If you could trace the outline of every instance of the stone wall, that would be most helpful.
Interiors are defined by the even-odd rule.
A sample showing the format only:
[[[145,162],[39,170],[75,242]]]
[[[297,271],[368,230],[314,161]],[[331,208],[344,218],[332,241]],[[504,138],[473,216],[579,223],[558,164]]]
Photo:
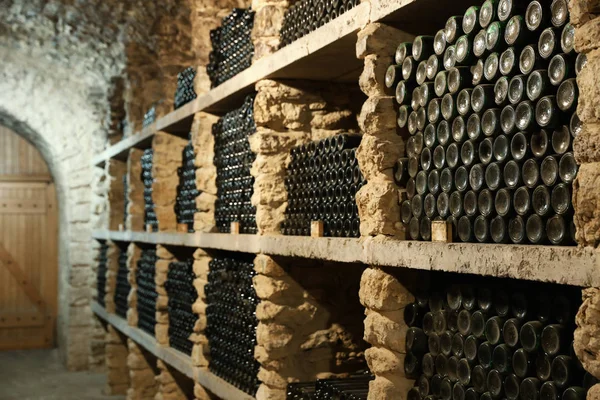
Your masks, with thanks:
[[[393,166],[404,153],[404,140],[408,135],[408,131],[402,131],[397,127],[395,98],[385,91],[384,78],[387,67],[391,64],[396,47],[402,40],[412,40],[412,36],[394,28],[381,23],[371,23],[359,32],[356,50],[357,58],[364,60],[364,68],[359,80],[359,87],[368,97],[363,106],[358,121],[364,137],[356,153],[360,169],[368,183],[357,192],[356,198],[361,222],[360,226],[361,236],[391,235],[404,238],[404,229],[400,221],[399,190],[393,179]]]
[[[409,389],[413,386],[414,381],[405,377],[404,370],[404,358],[406,353],[405,338],[408,328],[404,321],[404,307],[415,300],[409,288],[415,278],[413,272],[408,270],[399,273],[395,270],[393,274],[374,267],[365,269],[360,282],[360,301],[365,306],[364,339],[372,346],[364,352],[369,368],[376,378],[369,385],[369,400],[390,399],[405,399]]]
[[[157,367],[160,372],[155,378],[158,385],[157,393],[153,400],[185,400],[193,398],[194,384],[192,380],[170,367],[161,360],[157,360]]]
[[[577,114],[582,124],[582,129],[575,139],[573,144],[575,157],[580,167],[577,177],[573,185],[573,200],[575,211],[574,221],[576,228],[576,234],[577,242],[581,245],[597,246],[600,242],[600,195],[598,194],[596,182],[600,179],[600,153],[598,143],[600,136],[600,113],[598,109],[600,102],[600,87],[597,81],[597,75],[600,70],[600,42],[596,39],[600,31],[600,19],[597,14],[598,3],[594,1],[577,0],[569,2],[571,23],[576,27],[575,36],[575,51],[587,55],[587,63],[577,78],[579,97]]]
[[[287,382],[308,381],[356,371],[364,367],[361,315],[363,311],[358,299],[358,283],[363,266],[348,264],[342,266],[313,260],[278,258],[258,254],[254,261],[256,275],[254,279],[255,290],[261,301],[257,307],[256,314],[259,321],[257,329],[257,344],[254,355],[261,366],[258,376],[262,383],[256,395],[257,400],[285,399]]]
[[[119,332],[112,326],[108,324],[106,336],[106,348],[107,385],[104,392],[108,395],[126,395],[130,382],[130,378],[127,364],[128,354],[127,338]]]
[[[155,379],[159,372],[157,365],[157,359],[151,354],[145,350],[131,339],[127,339],[128,349],[127,363],[126,364],[129,370],[130,385],[127,391],[126,400],[144,400],[153,399],[158,391],[158,384]]]
[[[287,0],[252,0],[252,8],[255,12],[254,24],[252,34],[252,39],[254,47],[254,55],[253,62],[273,53],[279,48],[280,42],[280,30],[283,23],[284,13],[292,2]]]
[[[152,145],[153,152],[152,173],[153,182],[152,187],[152,197],[154,204],[154,208],[157,218],[159,231],[164,232],[177,232],[177,220],[174,208],[177,196],[177,188],[179,181],[177,170],[182,164],[182,152],[187,143],[185,139],[163,132],[158,132],[153,136]]]
[[[254,117],[257,128],[257,132],[249,137],[251,149],[257,155],[252,167],[251,172],[255,179],[252,203],[257,209],[256,219],[259,234],[276,234],[280,232],[280,224],[284,219],[284,213],[287,206],[287,193],[284,186],[287,165],[290,161],[289,153],[292,147],[345,132],[357,132],[356,112],[362,102],[363,98],[353,85],[324,83],[305,81],[284,81],[262,80],[256,84],[256,96],[254,106]]]
[[[168,295],[165,286],[170,263],[176,261],[174,256],[165,246],[157,245],[157,260],[155,268],[155,286],[158,296],[156,300],[156,315],[155,336],[159,345],[165,346],[169,346],[169,334]]]
[[[106,312],[112,313],[116,313],[116,307],[114,297],[117,281],[117,275],[119,267],[119,256],[122,250],[116,243],[109,242],[107,253],[107,264],[105,295],[104,301]]]
[[[126,230],[131,231],[145,231],[144,220],[144,212],[145,208],[144,197],[144,185],[141,176],[141,158],[143,155],[143,151],[138,149],[134,148],[130,149],[127,164],[127,194],[128,198],[126,226]]]
[[[142,249],[134,243],[130,243],[127,249],[127,253],[128,257],[127,262],[129,272],[128,273],[128,281],[131,286],[130,292],[128,298],[127,320],[129,325],[137,327],[138,323],[137,298],[137,284],[136,277],[137,263],[141,257]]]
[[[194,216],[194,230],[202,232],[212,232],[215,228],[215,219],[214,214],[217,191],[216,184],[216,168],[213,162],[214,156],[214,138],[212,134],[212,125],[217,122],[218,118],[211,114],[200,112],[195,115],[191,130],[190,136],[195,155],[196,179],[196,186],[200,193],[196,200],[196,204],[197,210]]]
[[[194,286],[198,295],[196,301],[192,306],[193,312],[199,316],[194,326],[194,331],[190,338],[193,343],[192,356],[191,354],[193,366],[203,369],[207,369],[210,359],[210,352],[208,344],[208,338],[203,334],[207,324],[206,309],[206,295],[203,287],[208,283],[209,263],[211,259],[208,253],[198,248],[194,253],[194,259],[193,270],[195,275]],[[202,399],[202,396],[196,395],[197,398]]]
[[[109,184],[110,185],[108,195],[109,205],[109,230],[119,230],[119,226],[124,226],[125,200],[126,195],[123,178],[127,175],[127,163],[116,160],[109,160],[107,164]]]

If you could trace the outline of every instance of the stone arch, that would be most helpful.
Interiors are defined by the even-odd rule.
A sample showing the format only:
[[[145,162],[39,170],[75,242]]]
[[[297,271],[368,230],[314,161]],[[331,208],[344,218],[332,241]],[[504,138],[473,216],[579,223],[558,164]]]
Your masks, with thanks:
[[[6,56],[0,66],[0,123],[30,141],[40,152],[46,162],[55,182],[59,212],[59,260],[57,338],[61,356],[69,369],[76,370],[87,369],[93,361],[92,345],[95,338],[102,340],[103,333],[97,320],[93,318],[90,306],[92,296],[93,268],[97,244],[91,237],[92,229],[104,227],[106,205],[105,175],[102,170],[91,165],[92,158],[104,144],[106,137],[103,120],[104,108],[90,99],[90,88],[83,82],[70,79],[67,71],[51,71],[37,64],[35,60],[12,57],[4,52]]]

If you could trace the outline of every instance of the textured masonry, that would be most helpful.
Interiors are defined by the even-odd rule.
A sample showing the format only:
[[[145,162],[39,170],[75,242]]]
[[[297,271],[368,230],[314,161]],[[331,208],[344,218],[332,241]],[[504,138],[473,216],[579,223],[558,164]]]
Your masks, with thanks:
[[[108,325],[108,330],[106,334],[106,344],[105,353],[106,355],[107,381],[105,392],[108,395],[126,395],[130,383],[130,379],[127,364],[128,352],[127,339],[111,325]]]
[[[128,301],[127,320],[129,325],[137,327],[138,323],[137,298],[137,288],[136,273],[138,260],[141,258],[141,248],[134,243],[130,243],[127,249],[127,253],[128,257],[127,262],[129,272],[128,273],[128,280],[131,286],[131,288],[128,297]]]
[[[158,343],[163,346],[169,346],[169,325],[168,302],[168,297],[165,285],[167,279],[169,264],[175,260],[174,256],[168,249],[161,245],[157,245],[157,260],[155,268],[155,286],[158,296],[156,300],[156,315],[155,336]]]
[[[206,297],[204,287],[208,283],[209,263],[211,258],[206,252],[201,249],[197,249],[194,253],[194,257],[193,270],[195,275],[194,286],[198,295],[196,301],[192,306],[192,310],[198,317],[194,326],[193,334],[189,338],[193,343],[192,356],[192,362],[194,366],[207,370],[209,362],[209,351],[208,340],[204,334],[207,322],[206,311]],[[203,399],[204,397],[197,395],[196,398]]]
[[[130,385],[127,391],[127,400],[144,400],[153,399],[158,390],[158,385],[154,378],[158,372],[156,364],[157,359],[132,340],[127,339],[128,347],[127,366],[129,370]]]
[[[262,80],[255,85],[257,93],[254,105],[254,116],[257,132],[249,137],[251,149],[257,155],[250,172],[255,179],[252,203],[256,208],[256,220],[259,234],[278,234],[287,204],[287,194],[284,184],[287,166],[290,161],[289,153],[292,147],[345,132],[357,132],[356,112],[362,99],[354,85],[325,83],[305,81],[284,81]]]
[[[170,367],[161,360],[157,360],[157,366],[160,373],[155,378],[158,385],[157,393],[153,400],[186,400],[191,398],[194,390],[194,386],[193,382],[171,367]]]
[[[190,134],[195,156],[196,176],[196,187],[200,193],[196,200],[196,204],[197,210],[194,216],[194,230],[202,232],[210,232],[214,230],[215,226],[215,221],[214,214],[217,191],[216,184],[216,168],[213,163],[214,155],[214,138],[212,134],[212,125],[218,121],[217,117],[206,113],[200,112],[195,115]]]
[[[359,32],[356,48],[357,58],[364,60],[364,68],[359,80],[359,87],[368,97],[363,106],[358,119],[363,138],[357,152],[357,157],[360,169],[368,183],[357,192],[356,198],[361,224],[361,236],[391,235],[404,238],[404,229],[400,220],[399,196],[401,192],[393,180],[393,166],[404,153],[404,140],[408,135],[408,131],[400,131],[396,122],[396,106],[394,97],[386,93],[384,83],[385,71],[392,61],[397,44],[404,40],[411,40],[412,36],[382,23],[371,23]]]
[[[352,372],[363,367],[363,351],[361,315],[363,310],[358,300],[357,285],[362,268],[358,265],[344,265],[344,269],[337,265],[311,260],[273,258],[266,255],[257,255],[254,261],[256,275],[254,279],[255,290],[261,301],[257,307],[256,314],[259,321],[257,328],[257,345],[255,349],[255,357],[261,365],[258,376],[262,383],[256,395],[257,400],[285,400],[286,388],[288,382],[307,381]]]
[[[108,199],[110,205],[109,210],[109,230],[119,230],[119,227],[124,224],[125,198],[126,195],[124,185],[123,177],[127,175],[127,163],[120,161],[111,159],[108,163],[108,171],[110,182],[109,186]]]
[[[413,386],[414,381],[404,376],[405,338],[408,328],[404,321],[403,312],[405,306],[414,301],[414,297],[402,281],[409,280],[405,276],[401,279],[380,269],[373,267],[365,270],[361,278],[359,297],[365,308],[364,339],[373,346],[365,351],[365,358],[372,373],[376,376],[369,386],[369,400],[390,399],[405,399],[409,389]]]
[[[255,13],[254,25],[252,33],[252,38],[255,50],[253,62],[277,51],[280,43],[280,30],[283,23],[284,14],[291,2],[287,0],[252,0],[251,5]]]
[[[141,177],[141,158],[144,151],[134,148],[129,150],[129,155],[127,163],[127,197],[128,195],[127,209],[126,230],[131,231],[141,231],[145,230],[144,225],[144,186]]]
[[[177,187],[179,183],[177,171],[182,164],[182,152],[188,141],[179,137],[163,132],[157,132],[153,138],[152,144],[153,152],[152,175],[153,179],[152,190],[152,197],[157,218],[159,231],[168,232],[177,232],[177,220],[174,207],[177,196]]]
[[[105,296],[104,303],[105,301],[105,308],[107,312],[114,313],[116,312],[116,308],[114,298],[117,280],[117,274],[119,266],[119,257],[121,250],[116,244],[109,242],[107,253],[107,266]]]

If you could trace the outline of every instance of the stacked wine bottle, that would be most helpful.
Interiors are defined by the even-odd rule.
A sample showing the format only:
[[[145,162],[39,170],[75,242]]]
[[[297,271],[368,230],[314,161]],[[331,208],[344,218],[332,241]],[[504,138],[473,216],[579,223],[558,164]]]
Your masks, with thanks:
[[[507,399],[584,400],[588,389],[596,380],[585,373],[572,348],[576,312],[581,302],[581,289],[568,286],[475,277],[459,277],[448,274],[439,274],[429,292],[416,294],[416,301],[404,309],[405,321],[409,327],[406,338],[405,374],[416,380],[415,387],[409,391],[408,399],[474,400]]]
[[[141,179],[144,185],[144,221],[146,225],[151,225],[154,231],[158,231],[158,222],[154,207],[153,197],[152,199],[153,187],[152,167],[153,163],[153,151],[151,148],[145,150],[141,158],[141,164],[142,174]]]
[[[155,284],[155,266],[157,259],[155,248],[143,248],[141,254],[141,256],[137,263],[136,277],[137,289],[137,298],[138,326],[145,331],[152,335],[155,335],[156,315],[156,304],[157,294]]]
[[[128,267],[127,263],[128,259],[127,249],[120,249],[120,252],[118,260],[118,267],[114,300],[116,308],[116,314],[124,318],[127,318],[128,302],[128,298],[131,287],[128,277]]]
[[[253,192],[254,179],[249,172],[256,155],[251,151],[248,136],[256,132],[253,114],[254,95],[248,95],[241,108],[228,113],[212,126],[212,131],[215,139],[214,156],[214,163],[217,169],[216,183],[217,187],[217,199],[215,203],[215,220],[219,232],[229,233],[232,222],[240,222],[240,233],[256,233],[256,209],[250,202]]]
[[[144,128],[149,126],[156,121],[156,110],[155,106],[153,106],[144,114],[143,121],[143,126]]]
[[[206,311],[207,325],[205,331],[209,344],[211,358],[209,368],[213,373],[247,393],[253,396],[256,392],[260,383],[257,377],[259,365],[254,356],[254,350],[256,343],[256,327],[258,323],[256,316],[256,307],[259,302],[253,286],[254,267],[253,262],[254,254],[231,253],[225,256],[216,257],[210,261],[209,268],[208,282],[205,286],[207,305]]]
[[[451,17],[435,36],[419,36],[411,43],[400,43],[395,56],[395,64],[387,69],[385,85],[394,90],[399,107],[398,125],[411,133],[406,145],[407,158],[399,160],[396,170],[396,180],[407,188],[408,199],[402,203],[401,216],[412,239],[431,240],[431,219],[451,220],[458,241],[569,244],[574,244],[571,197],[572,185],[578,168],[572,153],[572,142],[582,126],[575,112],[579,95],[575,76],[585,63],[585,58],[573,53],[574,29],[568,22],[569,14],[566,0],[522,3],[511,0],[486,0],[481,7],[471,6],[463,16]]]
[[[107,263],[107,259],[108,245],[106,241],[100,241],[100,245],[98,257],[97,280],[97,301],[100,305],[105,306],[106,285]]]
[[[128,210],[129,201],[128,188],[128,183],[127,174],[123,175],[123,184],[124,190],[123,188],[124,198],[124,211],[123,226],[127,226]]]
[[[178,74],[177,85],[175,94],[174,107],[176,110],[185,104],[197,98],[197,95],[194,88],[194,81],[196,74],[196,70],[192,67],[188,67],[183,71]]]
[[[325,236],[346,237],[360,237],[358,210],[355,201],[355,193],[366,183],[360,171],[356,157],[356,150],[362,138],[358,135],[343,134],[296,147],[291,150],[291,160],[284,183],[288,194],[288,206],[286,210],[286,218],[281,227],[283,235],[310,235],[311,221],[321,220],[324,224],[324,232]]]
[[[194,215],[196,211],[196,197],[200,194],[196,187],[195,164],[195,155],[193,146],[190,142],[183,150],[183,156],[182,167],[178,168],[179,184],[177,187],[177,195],[175,207],[175,211],[178,223],[187,224],[189,233],[194,231]]]
[[[223,18],[221,26],[211,31],[210,36],[212,46],[212,50],[209,56],[209,62],[207,66],[207,72],[213,88],[217,86],[244,70],[251,66],[254,50],[253,44],[251,36],[254,20],[254,10],[234,8],[231,14]]]
[[[168,300],[169,330],[169,342],[170,346],[189,355],[191,355],[193,345],[189,338],[192,333],[197,317],[192,310],[192,304],[196,301],[197,293],[193,283],[195,276],[193,269],[193,258],[191,257],[184,260],[170,263],[165,288],[167,292]]]
[[[375,378],[370,374],[357,374],[341,379],[322,379],[312,382],[290,383],[287,388],[287,400],[327,400],[334,399],[357,400],[367,400],[369,389],[369,382]]]
[[[280,30],[280,48],[285,46],[304,36],[336,18],[359,4],[361,0],[300,0],[289,7],[285,12],[282,26]]]

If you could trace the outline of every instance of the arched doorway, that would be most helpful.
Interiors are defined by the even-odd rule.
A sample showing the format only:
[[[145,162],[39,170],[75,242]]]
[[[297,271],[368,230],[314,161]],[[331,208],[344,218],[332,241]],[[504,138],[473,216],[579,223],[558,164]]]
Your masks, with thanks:
[[[48,167],[37,149],[26,140],[8,128],[0,126],[0,350],[53,347],[55,340],[55,323],[57,312],[58,259],[57,248],[58,233],[56,195],[54,185]]]

